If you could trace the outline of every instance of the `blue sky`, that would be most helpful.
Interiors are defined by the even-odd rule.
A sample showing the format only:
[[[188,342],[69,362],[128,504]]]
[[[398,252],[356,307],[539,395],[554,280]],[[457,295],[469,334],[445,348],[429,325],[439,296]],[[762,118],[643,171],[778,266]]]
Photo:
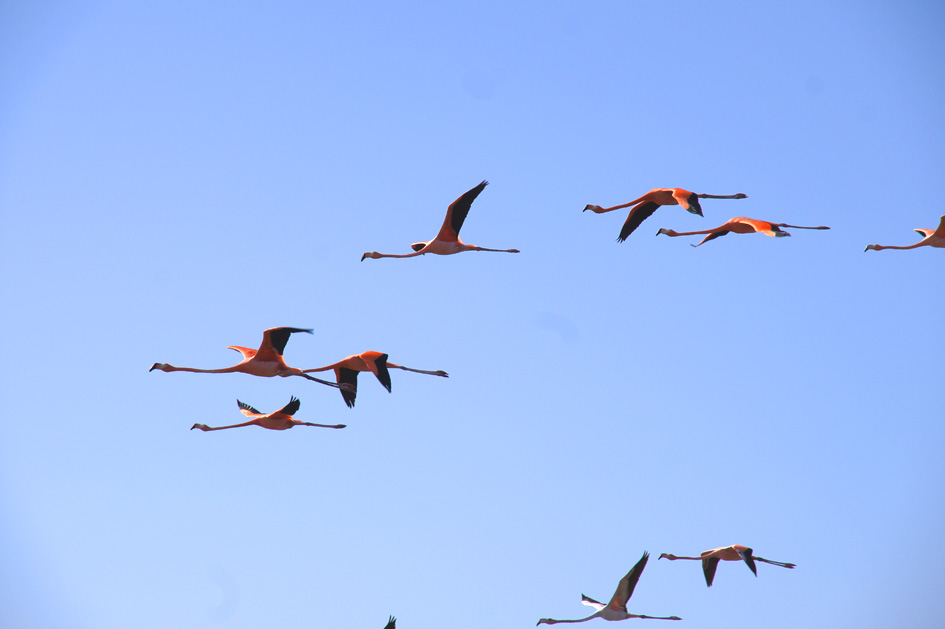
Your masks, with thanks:
[[[800,2],[774,7],[742,2],[429,3],[44,3],[11,2],[0,7],[0,232],[5,308],[0,444],[0,617],[16,627],[382,627],[392,613],[401,628],[532,627],[539,617],[583,618],[580,594],[604,600],[645,549],[653,555],[628,607],[632,613],[681,616],[689,627],[943,626],[945,500],[942,251],[862,252],[867,243],[910,244],[944,212],[935,204],[945,162],[943,10],[937,3]],[[317,367],[365,350],[385,351],[396,364],[449,371],[449,380],[394,371],[392,394],[362,375],[357,407],[349,411],[336,391],[301,379],[147,372],[154,361],[209,369],[236,364],[228,345],[258,346],[263,330],[277,325],[316,329],[290,339],[284,356],[291,366]],[[585,204],[622,204],[657,186],[715,194],[747,193],[745,201],[703,201],[704,218],[663,207],[623,244],[614,242],[626,214],[581,214]],[[462,230],[466,243],[523,252],[359,261],[365,251],[401,253],[436,234],[449,202],[488,178]],[[192,423],[238,423],[237,398],[268,413],[294,396],[301,398],[298,420],[349,425],[345,430],[190,432]],[[733,235],[692,250],[686,238],[653,237],[661,226],[686,231],[711,228],[734,216],[833,228],[780,239]],[[661,552],[689,555],[735,542],[798,569],[722,565],[710,590],[695,563],[656,561]]]

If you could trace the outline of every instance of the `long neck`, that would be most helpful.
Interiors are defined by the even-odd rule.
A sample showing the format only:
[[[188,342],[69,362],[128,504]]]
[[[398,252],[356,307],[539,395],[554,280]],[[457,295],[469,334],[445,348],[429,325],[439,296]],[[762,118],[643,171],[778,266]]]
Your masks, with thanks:
[[[247,422],[234,425],[215,427],[206,427],[205,431],[211,431],[242,427],[252,425],[256,425],[259,421],[256,419]]]
[[[889,249],[895,249],[902,250],[913,249],[920,246],[927,244],[923,241],[921,241],[912,245],[906,246],[887,246],[877,245],[876,250]]]
[[[395,368],[411,372],[430,375],[434,375],[444,377],[448,377],[447,373],[441,370],[437,371],[430,371],[414,369],[399,365],[388,362],[387,365],[388,368]]]
[[[336,388],[340,388],[339,384],[327,381],[307,375],[308,374],[300,370],[298,373],[294,373],[291,375],[299,375],[307,379],[329,386]]]
[[[230,373],[238,371],[240,365],[219,369],[205,369],[182,367],[174,367],[167,364],[165,371],[171,372],[172,371],[178,371],[200,373]]]
[[[369,257],[376,258],[407,258],[422,255],[422,251],[417,251],[407,254],[385,254],[375,253],[377,254]]]
[[[606,208],[592,209],[595,213],[604,213],[632,206],[637,204],[644,198],[642,197],[630,202]]]
[[[334,369],[337,364],[332,364],[334,365],[329,365],[324,367],[318,368],[306,369],[300,371],[303,373],[307,373],[322,372]]]
[[[583,619],[569,620],[542,619],[541,618],[537,624],[547,624],[570,623],[578,623],[588,621],[599,616],[601,612],[597,612]]]

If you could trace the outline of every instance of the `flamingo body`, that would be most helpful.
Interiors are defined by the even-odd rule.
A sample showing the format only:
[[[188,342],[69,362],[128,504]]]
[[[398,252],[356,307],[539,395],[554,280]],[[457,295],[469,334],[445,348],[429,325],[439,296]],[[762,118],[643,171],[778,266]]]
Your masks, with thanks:
[[[293,396],[288,404],[279,410],[268,414],[264,414],[249,405],[237,400],[241,413],[250,418],[250,421],[234,425],[215,427],[210,427],[204,424],[196,423],[190,429],[199,429],[206,432],[253,425],[272,430],[287,430],[300,425],[340,429],[347,427],[343,424],[331,425],[315,424],[294,419],[293,415],[297,412],[300,406],[300,400]]]
[[[924,237],[919,242],[906,246],[886,246],[875,244],[867,245],[864,251],[870,250],[897,249],[913,249],[923,246],[927,246],[939,248],[945,248],[945,215],[940,216],[940,223],[936,229],[916,228],[915,231]]]
[[[753,555],[753,549],[738,544],[729,546],[717,548],[701,552],[700,557],[686,557],[663,553],[658,559],[666,558],[670,560],[701,560],[707,587],[712,586],[719,561],[743,561],[757,578],[757,569],[754,561],[758,561],[787,568],[793,569],[797,564],[769,560]]]
[[[544,624],[575,623],[583,622],[598,618],[610,621],[618,621],[633,618],[650,619],[681,620],[678,616],[662,617],[656,617],[629,613],[627,609],[627,603],[632,594],[648,560],[649,554],[645,551],[642,557],[627,574],[621,579],[615,592],[608,604],[601,603],[582,594],[582,604],[590,606],[597,610],[594,614],[585,618],[572,620],[559,620],[547,618],[540,619],[536,625]]]
[[[652,215],[660,206],[669,205],[679,205],[690,213],[703,216],[702,208],[699,202],[700,198],[736,199],[747,198],[747,194],[739,193],[732,195],[718,195],[698,194],[679,188],[657,188],[651,190],[642,196],[628,203],[607,208],[590,204],[586,206],[583,211],[591,210],[596,213],[604,213],[628,207],[632,207],[617,239],[618,242],[623,242],[644,220]]]
[[[773,237],[787,237],[792,235],[780,228],[793,228],[823,230],[831,228],[824,226],[808,227],[776,223],[744,217],[735,217],[712,229],[688,232],[676,232],[671,229],[661,228],[656,235],[664,234],[671,237],[707,234],[703,240],[693,246],[698,246],[716,238],[732,233],[742,234],[759,233]]]
[[[382,254],[375,251],[363,253],[361,260],[371,258],[375,259],[387,257],[396,258],[402,258],[413,257],[429,253],[439,255],[449,255],[467,251],[484,251],[518,253],[518,249],[509,249],[503,250],[480,247],[464,243],[460,238],[459,233],[467,216],[473,202],[489,183],[484,180],[478,185],[457,198],[448,208],[446,216],[439,232],[433,240],[417,242],[412,244],[413,253],[405,254]]]

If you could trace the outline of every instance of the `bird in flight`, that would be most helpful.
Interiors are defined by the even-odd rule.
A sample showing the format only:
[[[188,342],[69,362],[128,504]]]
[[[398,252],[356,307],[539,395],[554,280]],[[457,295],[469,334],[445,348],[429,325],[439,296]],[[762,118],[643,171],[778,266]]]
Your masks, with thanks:
[[[595,613],[585,618],[574,620],[558,620],[546,618],[540,619],[536,625],[547,624],[584,622],[599,617],[609,621],[625,620],[630,618],[680,620],[678,616],[658,617],[628,613],[626,605],[631,596],[648,560],[649,554],[645,551],[643,556],[631,570],[621,579],[615,592],[609,603],[605,605],[582,594],[582,603],[596,609]]]
[[[930,229],[918,228],[914,230],[924,237],[923,239],[914,244],[906,246],[886,246],[875,244],[867,245],[864,251],[870,250],[897,249],[912,249],[923,246],[928,246],[940,248],[945,248],[945,215],[941,215],[939,226],[934,230]]]
[[[407,258],[431,253],[441,255],[448,255],[466,251],[484,251],[518,253],[518,249],[490,249],[466,244],[460,239],[459,234],[465,220],[473,202],[489,182],[483,181],[477,186],[463,194],[449,206],[444,222],[438,234],[433,240],[414,243],[410,246],[414,252],[407,254],[382,254],[375,251],[367,252],[362,255],[361,262],[366,258]]]
[[[712,586],[716,570],[720,560],[729,561],[744,561],[756,577],[758,575],[754,561],[758,561],[791,569],[795,568],[796,564],[773,561],[753,555],[753,549],[740,545],[731,545],[733,546],[722,547],[702,552],[700,557],[685,557],[664,553],[658,559],[666,558],[670,560],[701,560],[707,586]]]
[[[281,376],[279,377],[300,376],[333,387],[353,390],[353,387],[344,386],[307,375],[297,368],[287,366],[283,358],[284,349],[291,334],[301,332],[313,334],[313,329],[303,329],[287,327],[265,329],[262,342],[258,350],[239,346],[227,346],[241,353],[244,360],[235,366],[219,369],[203,369],[183,367],[175,367],[166,363],[154,363],[148,371],[157,369],[166,372],[180,371],[202,373],[228,373],[237,372],[264,377]]]
[[[349,385],[350,389],[341,389],[342,396],[349,408],[354,407],[357,393],[357,380],[359,372],[369,371],[373,373],[381,384],[390,392],[392,387],[389,368],[394,368],[417,373],[447,377],[447,372],[441,370],[437,371],[428,371],[415,369],[388,362],[388,355],[373,351],[369,351],[356,355],[351,355],[340,361],[320,368],[303,370],[303,373],[320,372],[334,369],[337,383]]]
[[[693,235],[708,234],[702,241],[692,246],[696,247],[709,241],[730,233],[746,234],[751,233],[760,233],[774,237],[787,237],[792,235],[780,228],[791,228],[825,230],[830,228],[825,226],[807,227],[777,223],[772,223],[765,221],[743,217],[735,217],[720,226],[707,230],[687,232],[676,232],[671,229],[661,228],[656,235],[664,234],[672,237]]]
[[[396,618],[392,616],[391,615],[387,624],[384,629],[395,629],[396,622]]]
[[[203,431],[211,431],[255,425],[272,430],[287,430],[299,425],[339,429],[346,428],[345,424],[331,425],[326,425],[300,421],[293,418],[300,406],[300,400],[293,396],[288,404],[279,410],[268,414],[264,414],[249,405],[237,400],[240,410],[245,416],[250,417],[250,421],[234,425],[215,427],[211,427],[204,424],[196,423],[190,429],[199,429]]]
[[[678,205],[693,214],[704,216],[699,202],[699,198],[730,199],[738,199],[747,198],[746,194],[722,195],[696,194],[680,188],[655,188],[644,195],[628,203],[607,208],[590,204],[586,205],[583,211],[590,210],[598,214],[633,206],[616,241],[622,242],[647,218],[653,214],[660,205]]]

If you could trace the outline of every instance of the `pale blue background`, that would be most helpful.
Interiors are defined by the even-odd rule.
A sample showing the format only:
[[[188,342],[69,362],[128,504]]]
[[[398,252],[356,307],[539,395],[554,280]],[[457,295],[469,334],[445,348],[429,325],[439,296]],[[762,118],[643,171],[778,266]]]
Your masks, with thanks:
[[[938,2],[752,2],[200,3],[162,2],[7,2],[0,7],[0,194],[4,311],[0,440],[0,620],[4,627],[149,628],[381,628],[392,613],[401,629],[532,627],[539,617],[582,618],[581,592],[604,601],[645,549],[654,554],[629,606],[633,613],[683,616],[682,627],[945,627],[945,467],[943,250],[862,252],[866,243],[910,244],[939,221],[945,161],[945,9]],[[407,366],[448,370],[449,380],[394,371],[392,395],[363,375],[357,408],[348,411],[336,391],[299,379],[147,372],[153,361],[215,369],[238,361],[226,345],[258,346],[263,328],[315,327],[289,340],[287,363],[311,368],[372,348]],[[745,201],[704,201],[705,218],[662,208],[622,245],[614,242],[626,213],[581,214],[584,204],[621,204],[656,186],[719,194],[748,193]],[[451,200],[489,178],[462,231],[468,243],[523,252],[358,261],[364,251],[400,252],[435,235]],[[781,239],[732,235],[692,250],[688,238],[653,237],[659,228],[706,229],[737,215],[833,229]],[[236,398],[269,412],[301,397],[301,420],[349,424],[346,430],[189,432],[191,424],[240,422]],[[759,556],[798,563],[796,570],[723,564],[709,590],[696,563],[656,561],[661,551],[688,555],[734,542],[752,546]]]

